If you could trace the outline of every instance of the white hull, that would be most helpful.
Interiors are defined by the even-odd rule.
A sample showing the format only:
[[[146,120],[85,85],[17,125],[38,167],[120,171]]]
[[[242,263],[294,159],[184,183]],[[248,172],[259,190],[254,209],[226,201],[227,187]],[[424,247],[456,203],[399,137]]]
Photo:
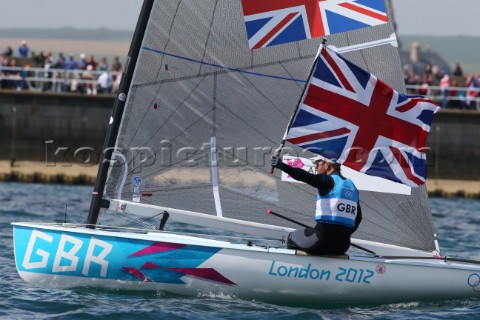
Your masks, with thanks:
[[[345,303],[366,303],[480,297],[480,265],[462,264],[436,259],[385,259],[359,256],[325,257],[306,255],[297,255],[294,250],[255,247],[174,234],[168,232],[140,233],[130,233],[94,230],[77,227],[14,223],[16,265],[20,275],[26,281],[39,287],[60,289],[87,287],[121,290],[162,291],[178,294],[196,296],[217,294],[279,303],[300,304]],[[145,252],[146,248],[158,248]]]

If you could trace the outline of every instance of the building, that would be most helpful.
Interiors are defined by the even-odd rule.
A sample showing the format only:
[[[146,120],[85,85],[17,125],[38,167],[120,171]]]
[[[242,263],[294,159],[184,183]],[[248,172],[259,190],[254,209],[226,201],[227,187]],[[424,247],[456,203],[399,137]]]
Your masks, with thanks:
[[[433,66],[438,66],[444,73],[451,74],[451,69],[449,65],[438,53],[431,50],[429,46],[426,46],[422,49],[420,44],[417,42],[413,42],[409,50],[404,50],[400,47],[399,51],[401,60],[402,66],[408,66],[410,70],[413,70],[416,74],[420,75],[422,74],[426,64],[429,64]]]

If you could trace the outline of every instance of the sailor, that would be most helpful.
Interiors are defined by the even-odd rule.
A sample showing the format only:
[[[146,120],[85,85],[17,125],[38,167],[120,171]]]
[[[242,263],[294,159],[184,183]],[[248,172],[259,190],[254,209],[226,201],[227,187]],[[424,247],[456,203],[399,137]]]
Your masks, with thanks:
[[[315,227],[297,229],[289,234],[287,245],[291,249],[299,249],[312,254],[328,255],[343,254],[348,250],[352,233],[356,231],[362,219],[362,214],[359,202],[359,194],[357,189],[352,181],[342,176],[340,170],[340,164],[335,161],[319,155],[310,159],[315,165],[317,175],[313,174],[301,169],[292,167],[282,162],[280,156],[272,156],[272,166],[281,170],[288,174],[294,179],[308,184],[318,189],[315,217],[316,223]]]

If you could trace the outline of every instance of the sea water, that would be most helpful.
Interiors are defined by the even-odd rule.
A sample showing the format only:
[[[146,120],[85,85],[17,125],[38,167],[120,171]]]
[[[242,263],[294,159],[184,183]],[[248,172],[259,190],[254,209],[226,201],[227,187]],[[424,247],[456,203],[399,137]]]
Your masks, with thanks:
[[[480,319],[480,298],[448,301],[399,303],[378,305],[344,306],[324,306],[318,309],[313,308],[289,307],[255,301],[247,301],[228,296],[183,297],[159,293],[145,293],[81,290],[50,290],[33,287],[20,278],[15,268],[11,222],[18,221],[61,222],[66,221],[84,224],[88,210],[92,188],[88,187],[14,183],[0,183],[0,319],[143,319],[273,319],[277,320],[286,319]],[[480,260],[480,200],[434,198],[430,201],[442,253],[457,257]]]

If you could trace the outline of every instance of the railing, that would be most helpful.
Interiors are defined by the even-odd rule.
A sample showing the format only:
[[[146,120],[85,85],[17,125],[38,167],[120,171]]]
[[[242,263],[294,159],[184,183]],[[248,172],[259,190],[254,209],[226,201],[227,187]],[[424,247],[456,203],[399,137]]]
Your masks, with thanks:
[[[13,67],[0,66],[0,89],[7,89],[21,91],[25,90],[36,92],[50,92],[59,93],[78,92],[84,94],[94,94],[101,93],[106,94],[115,93],[118,89],[121,78],[121,72],[104,71],[82,70],[56,69]]]
[[[10,89],[20,91],[25,90],[37,92],[50,92],[59,93],[78,92],[84,94],[95,94],[99,93],[108,94],[117,92],[121,77],[121,72],[59,69],[12,67],[4,67],[0,66],[0,89]],[[460,87],[450,87],[444,91],[440,86],[406,85],[407,93],[411,95],[421,95],[438,103],[444,108],[461,109],[467,109],[480,111],[480,88]],[[472,92],[476,92],[476,96],[471,95]],[[85,78],[88,75],[90,79]]]
[[[480,88],[466,87],[449,87],[445,89],[439,86],[429,86],[427,87],[423,85],[406,85],[407,94],[412,95],[420,95],[425,97],[438,103],[442,108],[472,110],[480,111]],[[472,95],[473,92],[476,96]]]

